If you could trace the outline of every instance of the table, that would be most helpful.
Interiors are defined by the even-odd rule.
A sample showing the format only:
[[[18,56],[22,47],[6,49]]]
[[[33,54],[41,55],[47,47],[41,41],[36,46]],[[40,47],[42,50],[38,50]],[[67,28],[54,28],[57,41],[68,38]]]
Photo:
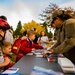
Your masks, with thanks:
[[[33,68],[35,67],[33,66],[37,66],[48,69],[51,69],[58,72],[62,72],[63,73],[62,69],[61,68],[58,63],[54,62],[48,62],[46,58],[39,58],[34,55],[30,56],[32,55],[29,56],[27,55],[25,56],[18,61],[13,67],[19,68],[19,71],[17,71],[21,73],[21,75],[30,75],[30,73],[31,73]]]

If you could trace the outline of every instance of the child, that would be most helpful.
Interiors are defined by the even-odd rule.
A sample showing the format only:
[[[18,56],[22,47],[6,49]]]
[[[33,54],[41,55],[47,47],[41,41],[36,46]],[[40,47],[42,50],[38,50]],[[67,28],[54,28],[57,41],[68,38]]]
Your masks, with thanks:
[[[12,44],[9,42],[4,42],[2,48],[4,59],[6,62],[4,64],[0,64],[0,67],[2,65],[6,66],[4,68],[5,70],[13,66],[14,62],[10,60],[12,59],[10,57]]]
[[[6,31],[7,30],[11,27],[9,25],[5,20],[1,19],[1,16],[0,19],[0,75],[3,70],[3,67],[7,65],[9,60],[10,59],[5,60],[7,59],[4,60],[3,54],[1,48],[1,47],[3,44],[3,42]]]
[[[3,72],[4,69],[3,67],[5,66],[6,59],[4,62],[3,54],[0,46],[0,74]],[[1,45],[0,45],[1,46]]]
[[[21,57],[22,59],[23,55],[25,55],[30,52],[37,49],[43,49],[43,47],[37,44],[34,44],[33,41],[35,39],[35,35],[36,35],[34,31],[33,30],[29,30],[31,31],[28,31],[27,36],[27,38],[23,40],[23,42],[21,44],[20,49],[17,55],[17,62]]]
[[[45,48],[47,47],[47,43],[49,43],[48,37],[46,36],[44,31],[42,31],[40,35],[41,35],[38,39],[38,43]]]

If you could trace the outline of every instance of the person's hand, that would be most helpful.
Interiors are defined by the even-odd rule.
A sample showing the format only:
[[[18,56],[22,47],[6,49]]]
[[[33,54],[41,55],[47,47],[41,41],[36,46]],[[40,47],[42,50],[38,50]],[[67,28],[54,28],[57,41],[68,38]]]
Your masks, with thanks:
[[[10,61],[10,63],[15,64],[15,62],[14,61]]]
[[[43,54],[42,55],[45,57],[47,53],[51,52],[49,51],[45,51],[41,53]]]
[[[42,40],[42,42],[47,43],[47,41],[46,40]]]
[[[37,50],[34,48],[32,48],[32,51]]]
[[[45,42],[42,40],[40,40],[40,42]]]
[[[43,47],[43,49],[47,50],[47,47]]]
[[[54,49],[52,49],[51,48],[50,53],[54,53]]]
[[[44,52],[42,54],[44,58],[46,55],[46,53]]]

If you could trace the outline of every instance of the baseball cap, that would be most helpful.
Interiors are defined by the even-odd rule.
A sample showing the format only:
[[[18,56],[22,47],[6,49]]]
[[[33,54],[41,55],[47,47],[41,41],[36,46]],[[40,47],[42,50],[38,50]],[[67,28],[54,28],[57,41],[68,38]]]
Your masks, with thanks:
[[[56,10],[52,15],[52,19],[53,19],[58,16],[64,13],[63,12],[62,10]]]

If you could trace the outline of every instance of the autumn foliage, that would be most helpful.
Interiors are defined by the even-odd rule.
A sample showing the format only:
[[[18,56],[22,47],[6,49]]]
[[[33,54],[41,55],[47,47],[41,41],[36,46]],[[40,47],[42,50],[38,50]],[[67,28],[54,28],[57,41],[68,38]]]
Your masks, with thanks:
[[[41,31],[45,31],[45,28],[43,26],[32,20],[31,22],[25,23],[24,24],[22,29],[24,29],[21,31],[31,29],[32,28],[36,28],[37,29],[37,33],[40,34]]]

